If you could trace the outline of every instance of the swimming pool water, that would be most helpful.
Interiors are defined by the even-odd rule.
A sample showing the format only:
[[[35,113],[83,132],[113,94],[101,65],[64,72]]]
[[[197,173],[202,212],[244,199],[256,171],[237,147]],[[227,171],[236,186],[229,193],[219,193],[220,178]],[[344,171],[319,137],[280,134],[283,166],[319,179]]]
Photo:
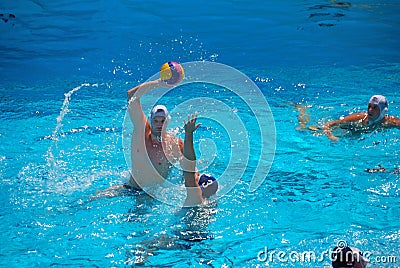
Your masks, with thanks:
[[[260,254],[267,247],[271,256],[272,252],[314,252],[318,257],[342,240],[372,254],[370,267],[396,267],[400,265],[399,246],[400,233],[399,174],[394,172],[399,166],[399,130],[393,129],[340,138],[336,144],[311,132],[296,131],[298,114],[290,102],[308,104],[312,124],[319,124],[346,114],[364,110],[371,94],[383,94],[389,99],[389,114],[400,116],[399,81],[399,4],[394,1],[347,2],[329,1],[201,1],[194,3],[147,1],[97,1],[48,3],[22,0],[0,4],[1,21],[0,102],[0,222],[1,230],[0,265],[7,267],[51,266],[112,267],[141,265],[167,267],[329,267],[329,257],[310,262],[292,261],[287,258],[265,261]],[[203,60],[227,64],[243,72],[260,88],[272,111],[276,133],[276,149],[273,163],[266,179],[256,191],[250,192],[249,187],[259,156],[259,130],[249,107],[228,89],[205,83],[178,87],[165,96],[164,102],[171,107],[192,98],[207,97],[222,101],[238,114],[249,134],[250,158],[243,176],[229,193],[218,200],[218,205],[203,209],[182,210],[138,193],[109,199],[90,200],[96,191],[124,182],[129,175],[124,156],[126,150],[123,137],[127,90],[154,75],[165,60],[185,62]],[[214,158],[203,159],[207,172],[223,174],[231,156],[231,149],[224,123],[207,119],[207,110],[201,109],[202,126],[196,134],[196,149],[207,157],[216,149]],[[186,115],[174,113],[171,127],[182,137],[182,122]],[[365,168],[386,167],[386,173],[366,173]],[[175,171],[171,179],[178,184],[180,180],[179,171]],[[210,105],[210,109],[220,111],[220,106]]]

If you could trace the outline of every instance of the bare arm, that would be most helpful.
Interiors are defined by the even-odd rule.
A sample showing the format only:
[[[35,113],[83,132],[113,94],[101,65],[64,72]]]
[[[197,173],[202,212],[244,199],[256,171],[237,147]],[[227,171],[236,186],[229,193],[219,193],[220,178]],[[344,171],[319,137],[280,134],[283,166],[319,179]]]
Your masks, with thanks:
[[[196,157],[194,149],[193,140],[193,132],[197,129],[200,124],[196,124],[196,117],[192,115],[192,118],[188,117],[188,122],[185,122],[185,135],[183,147],[183,165],[185,181],[185,187],[198,187],[198,184],[195,178],[196,170]]]
[[[333,120],[335,121],[331,121],[324,124],[323,128],[323,132],[330,140],[334,141],[338,140],[338,137],[334,136],[331,131],[331,128],[336,125],[340,124],[343,121],[341,120]]]
[[[359,113],[355,114],[352,114],[342,119],[330,121],[324,124],[323,128],[323,132],[329,139],[333,141],[337,141],[338,139],[338,137],[337,137],[332,134],[332,127],[345,123],[361,121],[366,118],[366,114],[364,113]]]
[[[202,193],[200,188],[196,179],[196,157],[193,144],[193,132],[198,128],[200,124],[196,124],[196,117],[192,115],[192,118],[188,117],[188,122],[185,122],[185,134],[183,152],[183,158],[182,166],[184,171],[183,171],[187,193],[187,196],[185,201],[184,206],[191,206],[201,204],[203,200]]]
[[[166,84],[159,79],[151,81],[149,81],[141,84],[127,91],[128,101],[134,96],[136,97],[136,100],[139,100],[144,94],[153,89],[160,87],[166,86]]]
[[[165,83],[160,80],[162,79],[157,79],[157,80],[146,82],[135,87],[127,91],[128,103],[129,113],[131,120],[134,125],[134,126],[139,125],[144,125],[147,120],[146,116],[144,115],[140,101],[140,98],[146,93],[156,88],[164,86],[165,88],[166,84]]]

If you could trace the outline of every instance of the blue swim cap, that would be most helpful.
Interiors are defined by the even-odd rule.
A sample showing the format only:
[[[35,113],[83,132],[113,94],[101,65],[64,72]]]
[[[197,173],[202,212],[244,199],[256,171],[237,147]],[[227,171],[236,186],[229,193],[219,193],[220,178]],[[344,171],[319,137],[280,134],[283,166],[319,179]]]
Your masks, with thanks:
[[[216,179],[212,176],[207,174],[202,174],[199,179],[198,182],[199,185],[203,193],[203,196],[207,198],[215,194],[218,189],[218,183]]]

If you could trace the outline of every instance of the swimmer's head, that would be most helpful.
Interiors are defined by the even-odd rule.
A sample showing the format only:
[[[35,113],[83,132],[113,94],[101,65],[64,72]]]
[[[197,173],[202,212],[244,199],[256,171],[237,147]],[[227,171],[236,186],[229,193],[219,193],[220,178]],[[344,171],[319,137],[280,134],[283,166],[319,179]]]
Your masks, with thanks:
[[[381,95],[375,95],[370,98],[368,106],[368,112],[369,124],[372,124],[381,121],[386,114],[388,109],[388,103],[386,97],[385,97]],[[370,108],[374,105],[376,105],[379,109],[379,116],[375,118],[373,118],[374,116],[372,112],[370,112]]]
[[[350,267],[354,267],[355,263],[353,252],[350,247],[335,247],[332,252],[332,257],[331,255],[332,263],[332,267],[335,268]]]
[[[152,109],[150,117],[150,123],[152,131],[152,133],[156,135],[156,136],[160,136],[163,128],[164,127],[168,124],[168,120],[170,119],[169,113],[167,109],[164,105],[157,105]]]
[[[207,174],[202,174],[199,178],[198,183],[202,191],[202,196],[205,198],[209,198],[217,192],[218,188],[218,183],[216,179],[212,176]]]

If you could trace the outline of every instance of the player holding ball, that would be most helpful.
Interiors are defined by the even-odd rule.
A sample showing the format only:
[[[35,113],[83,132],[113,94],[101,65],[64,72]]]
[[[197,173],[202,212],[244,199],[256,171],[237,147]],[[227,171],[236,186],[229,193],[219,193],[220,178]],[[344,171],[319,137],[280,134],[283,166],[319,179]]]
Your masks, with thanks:
[[[127,92],[128,96],[128,109],[129,115],[134,127],[131,145],[131,155],[132,167],[130,180],[123,187],[130,189],[140,189],[144,187],[163,183],[168,176],[172,168],[174,163],[178,162],[181,157],[183,148],[183,144],[182,140],[168,133],[166,129],[170,116],[167,107],[163,105],[156,105],[152,110],[149,118],[144,114],[140,100],[143,95],[152,90],[159,87],[170,87],[178,85],[183,79],[184,75],[184,71],[182,67],[179,63],[171,61],[162,65],[160,72],[160,79],[152,81],[146,82],[131,89]]]

